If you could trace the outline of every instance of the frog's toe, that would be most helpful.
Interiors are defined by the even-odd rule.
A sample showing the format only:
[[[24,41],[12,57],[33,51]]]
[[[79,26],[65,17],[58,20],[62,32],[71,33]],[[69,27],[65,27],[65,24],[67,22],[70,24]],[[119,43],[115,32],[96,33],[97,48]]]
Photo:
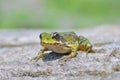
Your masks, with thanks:
[[[38,57],[34,59],[35,62],[39,62],[37,61],[42,57]]]
[[[38,57],[32,57],[34,58],[27,58],[31,61],[33,61]]]
[[[66,62],[68,60],[64,59],[59,59],[58,62]]]
[[[70,58],[69,58],[65,56],[65,57],[62,58],[58,61],[61,62],[65,62],[70,60]]]
[[[29,61],[33,61],[33,58],[29,57],[28,59]]]

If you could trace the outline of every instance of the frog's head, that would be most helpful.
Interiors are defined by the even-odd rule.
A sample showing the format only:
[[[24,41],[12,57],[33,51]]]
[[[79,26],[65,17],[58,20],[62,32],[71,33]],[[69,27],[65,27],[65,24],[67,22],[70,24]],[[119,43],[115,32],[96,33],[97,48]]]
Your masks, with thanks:
[[[60,36],[59,33],[56,32],[52,33],[49,34],[49,33],[44,32],[39,35],[40,40],[40,44],[45,47],[45,46],[49,45],[53,45],[59,41],[57,40]]]

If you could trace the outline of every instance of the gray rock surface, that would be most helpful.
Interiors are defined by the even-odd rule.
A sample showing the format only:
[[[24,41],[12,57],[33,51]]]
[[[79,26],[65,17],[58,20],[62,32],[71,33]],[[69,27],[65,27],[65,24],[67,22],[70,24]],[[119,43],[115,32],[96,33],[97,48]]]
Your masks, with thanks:
[[[79,30],[73,31],[77,33],[78,35],[82,35],[86,37],[90,40],[93,45],[93,49],[97,52],[95,53],[90,53],[86,58],[86,53],[81,51],[79,51],[77,56],[74,58],[66,62],[58,62],[58,61],[63,55],[57,54],[50,52],[46,52],[48,53],[45,57],[44,59],[40,59],[38,63],[31,62],[28,58],[29,57],[33,57],[37,55],[37,53],[41,47],[39,44],[39,37],[38,37],[41,32],[44,32],[41,30],[1,30],[0,33],[0,80],[120,80],[120,27],[118,26],[111,26],[107,25],[109,26],[102,26],[90,29]]]

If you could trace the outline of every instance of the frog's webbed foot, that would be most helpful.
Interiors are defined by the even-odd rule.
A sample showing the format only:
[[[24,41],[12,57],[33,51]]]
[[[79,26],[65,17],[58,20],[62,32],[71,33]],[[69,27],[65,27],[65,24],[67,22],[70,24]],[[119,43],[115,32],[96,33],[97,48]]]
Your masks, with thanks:
[[[91,49],[89,52],[90,53],[97,53],[95,51]]]
[[[34,61],[37,57],[38,56],[30,58],[29,59],[30,61]]]
[[[70,60],[71,58],[72,57],[65,56],[63,57],[58,61],[61,62],[65,62]]]
[[[95,51],[90,48],[90,49],[87,50],[86,54],[88,55],[90,53],[95,53]]]
[[[89,53],[95,53],[95,51],[90,48],[89,48],[86,53],[86,58],[90,58],[88,56]]]

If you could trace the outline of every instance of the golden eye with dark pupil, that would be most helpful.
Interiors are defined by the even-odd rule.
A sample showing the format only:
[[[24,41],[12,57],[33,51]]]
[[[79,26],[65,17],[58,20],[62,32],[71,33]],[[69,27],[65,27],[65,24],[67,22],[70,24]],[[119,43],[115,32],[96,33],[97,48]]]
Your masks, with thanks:
[[[52,39],[59,39],[60,37],[59,33],[55,32],[52,34]]]

